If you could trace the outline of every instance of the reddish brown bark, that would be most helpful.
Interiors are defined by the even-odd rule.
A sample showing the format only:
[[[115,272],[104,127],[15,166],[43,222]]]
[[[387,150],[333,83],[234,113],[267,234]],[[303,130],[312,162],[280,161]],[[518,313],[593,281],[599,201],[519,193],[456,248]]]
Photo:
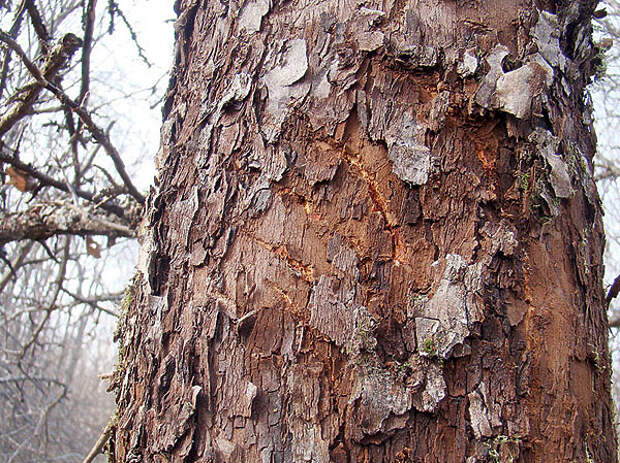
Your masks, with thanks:
[[[490,2],[282,2],[255,1],[242,3],[180,2],[177,32],[177,63],[162,133],[158,188],[150,195],[142,264],[120,329],[121,361],[116,377],[119,411],[111,451],[113,461],[348,462],[616,461],[616,447],[610,404],[605,305],[601,282],[603,238],[599,204],[591,173],[594,140],[582,96],[590,71],[590,16],[595,2],[573,2],[568,6],[505,0]]]

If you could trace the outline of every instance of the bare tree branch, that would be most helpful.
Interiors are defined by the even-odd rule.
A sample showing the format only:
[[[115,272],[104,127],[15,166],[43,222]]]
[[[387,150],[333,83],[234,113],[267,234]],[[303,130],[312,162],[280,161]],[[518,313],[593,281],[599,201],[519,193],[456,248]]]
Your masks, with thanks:
[[[113,145],[109,138],[101,128],[95,124],[89,113],[85,110],[76,102],[66,95],[66,93],[50,84],[46,88],[56,95],[60,102],[70,107],[80,118],[98,143],[101,144],[114,163],[115,167],[130,195],[134,197],[140,204],[144,204],[145,200],[144,196],[138,192],[127,172],[123,161],[119,153]]]
[[[113,428],[112,421],[110,421],[87,456],[85,458],[82,463],[91,463],[102,450],[109,439]]]
[[[42,173],[35,169],[30,165],[23,162],[13,157],[0,152],[0,161],[5,162],[14,167],[15,167],[31,176],[37,180],[43,185],[52,187],[70,194],[74,193],[81,198],[94,203],[97,199],[95,194],[76,188],[72,191],[70,187],[64,182],[59,181],[47,175]],[[132,221],[135,219],[128,217],[125,210],[119,206],[109,202],[104,202],[97,206],[122,218]]]
[[[0,72],[0,97],[1,97],[6,87],[8,73],[9,69],[9,65],[11,61],[11,48],[9,47],[4,54],[4,59],[2,65],[2,69]],[[9,31],[8,32],[8,36],[13,39],[16,37],[20,29],[23,17],[24,9],[25,4],[27,0],[24,0],[16,12],[14,21]]]
[[[21,48],[9,35],[0,30],[0,39],[15,51],[20,57],[35,79],[27,85],[17,101],[15,101],[9,111],[0,118],[0,137],[4,136],[14,125],[18,121],[28,113],[42,89],[47,86],[52,86],[49,83],[68,62],[75,51],[81,46],[82,42],[78,37],[70,33],[65,35],[47,56],[41,71],[36,67]]]
[[[33,0],[25,0],[25,6],[31,19],[31,22],[39,39],[40,44],[42,52],[46,52],[51,38],[48,31],[43,22],[40,14]]]
[[[31,241],[22,246],[17,255],[13,260],[12,265],[16,272],[17,272],[26,258],[28,254],[32,248],[33,244]],[[4,274],[0,280],[0,293],[2,293],[6,287],[13,273],[9,271]]]
[[[40,377],[33,377],[24,375],[22,376],[0,377],[0,384],[5,383],[15,382],[26,381],[34,382],[39,381],[45,382],[61,386],[64,384],[58,380],[54,378]]]
[[[137,36],[130,23],[123,12],[119,7],[117,2],[113,0],[109,0],[108,6],[108,10],[110,14],[111,19],[110,26],[110,32],[112,32],[114,25],[113,19],[115,14],[119,16],[125,25],[130,34],[132,40],[137,48],[138,54],[144,63],[149,67],[151,67],[151,64],[145,55],[144,50],[140,45],[138,41]]]
[[[93,27],[95,19],[95,12],[96,0],[89,0],[83,14],[83,21],[84,35],[82,51],[82,65],[81,86],[78,101],[81,105],[84,105],[89,90],[90,80],[90,56],[92,48],[93,34]]]
[[[47,83],[41,72],[38,68],[29,58],[18,43],[7,33],[0,30],[0,40],[7,44],[9,48],[18,54],[18,55],[29,71],[35,78],[37,82],[41,85],[41,88]],[[11,124],[7,130],[13,126]],[[33,102],[36,96],[34,94]]]
[[[77,101],[82,106],[86,106],[90,88],[90,61],[93,42],[93,30],[94,28],[96,0],[89,0],[83,11],[82,20],[83,24],[84,34],[81,63],[82,63],[81,83],[80,92]],[[70,144],[73,157],[74,171],[74,183],[77,184],[81,175],[78,154],[78,142],[80,134],[82,133],[83,123],[81,119],[78,122],[77,133],[76,133],[71,115],[71,111],[67,110],[66,113],[69,130],[71,137]]]
[[[115,312],[106,308],[98,303],[105,301],[119,303],[122,299],[123,295],[122,293],[111,295],[103,295],[95,297],[84,297],[68,290],[63,287],[62,291],[67,294],[73,298],[79,303],[88,305],[95,309],[117,318],[118,314]]]
[[[43,240],[55,235],[68,235],[89,236],[98,235],[110,237],[135,237],[135,232],[126,226],[111,221],[70,203],[56,202],[39,203],[24,211],[5,214],[0,213],[0,245],[9,242],[27,239],[34,240]]]
[[[611,286],[606,297],[606,301],[608,305],[618,294],[620,291],[620,275],[618,275]]]
[[[29,349],[38,339],[42,331],[49,319],[53,311],[57,309],[56,303],[64,280],[66,276],[68,260],[68,256],[70,251],[70,240],[66,238],[63,250],[64,256],[60,263],[57,277],[53,284],[54,290],[49,302],[45,308],[45,314],[42,320],[39,322],[31,335],[29,340],[22,346],[20,354],[18,356],[19,361],[21,362]]]
[[[19,101],[14,104],[10,111],[0,119],[0,137],[4,135],[10,128],[30,110],[43,86],[53,93],[60,101],[64,105],[68,107],[77,114],[99,144],[103,146],[107,154],[111,157],[116,169],[129,193],[141,204],[145,203],[145,197],[138,192],[127,172],[122,158],[104,131],[95,124],[90,114],[81,106],[81,102],[77,102],[71,99],[66,93],[56,86],[50,83],[51,78],[55,76],[56,72],[67,63],[70,57],[78,47],[82,45],[82,41],[73,34],[67,34],[51,52],[42,72],[33,64],[19,45],[7,34],[0,30],[0,40],[2,40],[18,54],[35,79],[27,87],[26,95],[21,97]]]

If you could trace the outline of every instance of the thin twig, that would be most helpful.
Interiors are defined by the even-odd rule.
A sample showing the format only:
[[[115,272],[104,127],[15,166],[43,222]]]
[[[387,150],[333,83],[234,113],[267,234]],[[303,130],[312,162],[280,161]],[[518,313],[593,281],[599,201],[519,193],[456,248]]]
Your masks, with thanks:
[[[0,73],[0,97],[1,97],[6,87],[8,74],[9,66],[11,59],[11,53],[10,55],[11,47],[5,51],[4,58],[2,65],[2,69]],[[8,32],[9,36],[14,39],[17,37],[22,22],[25,4],[26,0],[24,0],[17,10],[13,23],[11,27]]]
[[[46,79],[44,78],[39,69],[29,58],[19,44],[7,33],[1,30],[0,31],[0,40],[8,45],[8,47],[14,51],[20,58],[29,71],[40,85],[42,87],[46,85],[47,83]]]
[[[119,153],[111,142],[109,138],[102,129],[95,124],[89,113],[85,110],[76,102],[70,98],[62,91],[50,84],[48,84],[46,88],[56,95],[61,103],[68,105],[80,118],[98,143],[101,144],[106,152],[112,160],[118,173],[127,189],[128,193],[132,196],[141,204],[145,204],[145,199],[143,195],[139,193],[130,178],[127,172],[123,161]]]
[[[138,54],[142,60],[149,68],[152,66],[150,62],[146,57],[143,49],[138,42],[137,35],[133,29],[130,23],[122,11],[119,7],[117,2],[113,0],[110,0],[108,7],[111,17],[111,24],[113,24],[113,15],[116,13],[121,19],[125,25],[127,29],[130,34],[132,40],[137,48]]]
[[[31,22],[39,39],[41,51],[45,53],[49,47],[49,43],[51,39],[51,37],[46,27],[43,22],[40,14],[33,0],[26,0],[25,5],[31,19]]]
[[[39,181],[43,185],[52,187],[70,194],[72,193],[66,184],[38,171],[29,164],[27,164],[13,157],[0,152],[0,162],[5,162],[22,171]],[[119,206],[112,203],[107,202],[100,205],[100,208],[108,212],[112,213],[121,218],[126,219],[125,210]],[[95,194],[77,188],[73,190],[77,196],[90,202],[95,202]]]
[[[67,63],[72,55],[82,43],[80,39],[72,34],[66,34],[52,50],[48,54],[41,70],[35,65],[31,61],[18,43],[14,40],[4,31],[0,31],[0,40],[7,44],[18,55],[34,78],[35,80],[27,84],[19,98],[3,116],[0,120],[0,137],[4,136],[15,124],[29,112],[43,88],[53,86],[49,83]]]
[[[104,429],[102,433],[89,453],[85,458],[82,463],[91,463],[102,450],[110,438],[113,428],[113,419],[111,419]]]
[[[22,246],[17,255],[13,260],[12,264],[16,271],[21,267],[25,260],[33,245],[33,242],[28,242]],[[7,272],[0,280],[0,294],[3,292],[9,282],[12,275],[12,272]]]
[[[117,295],[117,297],[111,298],[102,297],[92,298],[86,298],[72,292],[68,290],[63,287],[62,291],[67,294],[73,298],[79,303],[88,305],[95,309],[117,318],[118,318],[118,314],[111,310],[104,307],[99,304],[99,302],[106,301],[112,301],[118,303],[122,298],[122,294]]]
[[[618,275],[615,279],[608,292],[606,299],[607,305],[616,297],[620,291],[620,275]]]
[[[81,63],[82,67],[80,92],[77,101],[81,106],[86,107],[90,86],[90,61],[93,42],[93,32],[94,28],[96,0],[89,0],[83,9],[82,20],[84,33]],[[78,184],[81,175],[78,154],[78,135],[82,133],[83,123],[81,119],[78,119],[77,133],[71,133],[71,138],[70,142],[73,159],[74,169],[74,180],[76,186]],[[72,127],[69,128],[75,131],[72,117],[71,118]],[[71,113],[70,111],[66,111],[68,117]]]

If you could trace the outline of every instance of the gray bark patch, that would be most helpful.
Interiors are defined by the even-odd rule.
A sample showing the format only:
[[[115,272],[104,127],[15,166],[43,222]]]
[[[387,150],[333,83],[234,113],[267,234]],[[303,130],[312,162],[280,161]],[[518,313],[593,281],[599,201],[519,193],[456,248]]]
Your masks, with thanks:
[[[388,372],[379,369],[359,367],[356,373],[356,382],[349,400],[350,407],[348,413],[348,419],[349,425],[346,430],[347,438],[359,442],[366,437],[373,436],[380,434],[384,435],[394,430],[404,428],[408,417],[404,414],[412,408],[412,399],[408,389],[398,382],[394,380]]]
[[[430,151],[425,145],[411,145],[404,143],[395,143],[388,151],[389,158],[393,161],[393,171],[396,176],[402,180],[413,185],[424,185],[428,180],[428,176],[431,165],[430,160]]]
[[[262,19],[269,11],[270,5],[268,0],[257,0],[246,4],[241,13],[239,20],[239,31],[245,31],[251,34],[260,31],[262,23]]]
[[[422,299],[416,302],[415,315],[417,345],[419,354],[431,357],[437,356],[446,359],[453,355],[453,349],[458,345],[463,345],[466,338],[470,333],[470,324],[482,320],[482,310],[478,305],[476,294],[482,288],[481,277],[481,268],[480,264],[468,266],[460,255],[450,254],[445,257],[445,269],[439,286],[430,300]]]
[[[478,67],[478,58],[476,55],[475,49],[471,48],[464,52],[462,60],[457,63],[457,72],[461,77],[465,78],[474,75]]]
[[[525,64],[519,68],[505,73],[502,68],[502,61],[509,53],[507,48],[503,45],[497,45],[486,59],[490,68],[480,85],[475,97],[476,103],[487,109],[500,110],[513,115],[520,120],[530,118],[533,99],[541,97],[552,84],[556,68],[564,70],[566,63],[566,59],[562,53],[559,43],[560,32],[555,15],[545,12],[539,12],[539,19],[532,33],[532,40],[538,51],[527,56]]]
[[[309,90],[310,84],[299,86],[293,85],[303,78],[308,69],[307,47],[305,39],[288,40],[276,59],[277,63],[265,76],[263,80],[268,89],[269,95],[266,109],[273,119],[269,127],[264,127],[268,138],[271,142],[278,136],[281,125],[286,116],[290,101],[303,97]]]
[[[571,183],[571,179],[568,167],[561,155],[557,153],[557,148],[559,143],[558,139],[549,132],[539,128],[529,136],[529,140],[536,143],[538,147],[540,155],[544,158],[551,171],[548,178],[556,197],[561,198],[570,198],[574,193]]]
[[[424,143],[426,127],[422,126],[407,113],[403,113],[402,119],[395,124],[393,128],[389,128],[385,136],[388,146],[388,156],[393,162],[393,171],[396,176],[407,183],[414,185],[424,185],[428,180],[431,164],[430,150]]]
[[[539,11],[538,20],[533,30],[533,37],[538,48],[538,52],[550,66],[564,70],[566,65],[566,58],[562,52],[559,41],[561,34],[557,16],[546,11]]]

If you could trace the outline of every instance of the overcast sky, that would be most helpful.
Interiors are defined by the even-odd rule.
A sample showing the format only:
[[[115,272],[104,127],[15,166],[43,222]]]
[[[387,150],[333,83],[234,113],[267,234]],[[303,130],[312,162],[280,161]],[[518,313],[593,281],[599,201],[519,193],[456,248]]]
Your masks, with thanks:
[[[160,100],[168,85],[168,73],[172,60],[172,52],[174,43],[173,22],[175,16],[172,6],[173,1],[151,0],[133,0],[120,3],[135,31],[139,42],[152,66],[148,68],[141,59],[126,28],[117,20],[115,34],[94,50],[93,62],[99,63],[104,71],[104,82],[100,83],[102,87],[111,85],[116,88],[109,94],[113,98],[119,98],[124,94],[135,93],[135,97],[128,100],[117,100],[114,105],[118,120],[113,132],[114,140],[128,164],[135,163],[133,171],[140,190],[146,190],[152,181],[154,173],[153,157],[159,146],[159,131],[161,124],[161,107],[150,107]],[[155,94],[140,91],[151,87],[158,82]],[[99,2],[100,14],[104,14],[105,2]],[[107,17],[101,18],[107,25]]]

